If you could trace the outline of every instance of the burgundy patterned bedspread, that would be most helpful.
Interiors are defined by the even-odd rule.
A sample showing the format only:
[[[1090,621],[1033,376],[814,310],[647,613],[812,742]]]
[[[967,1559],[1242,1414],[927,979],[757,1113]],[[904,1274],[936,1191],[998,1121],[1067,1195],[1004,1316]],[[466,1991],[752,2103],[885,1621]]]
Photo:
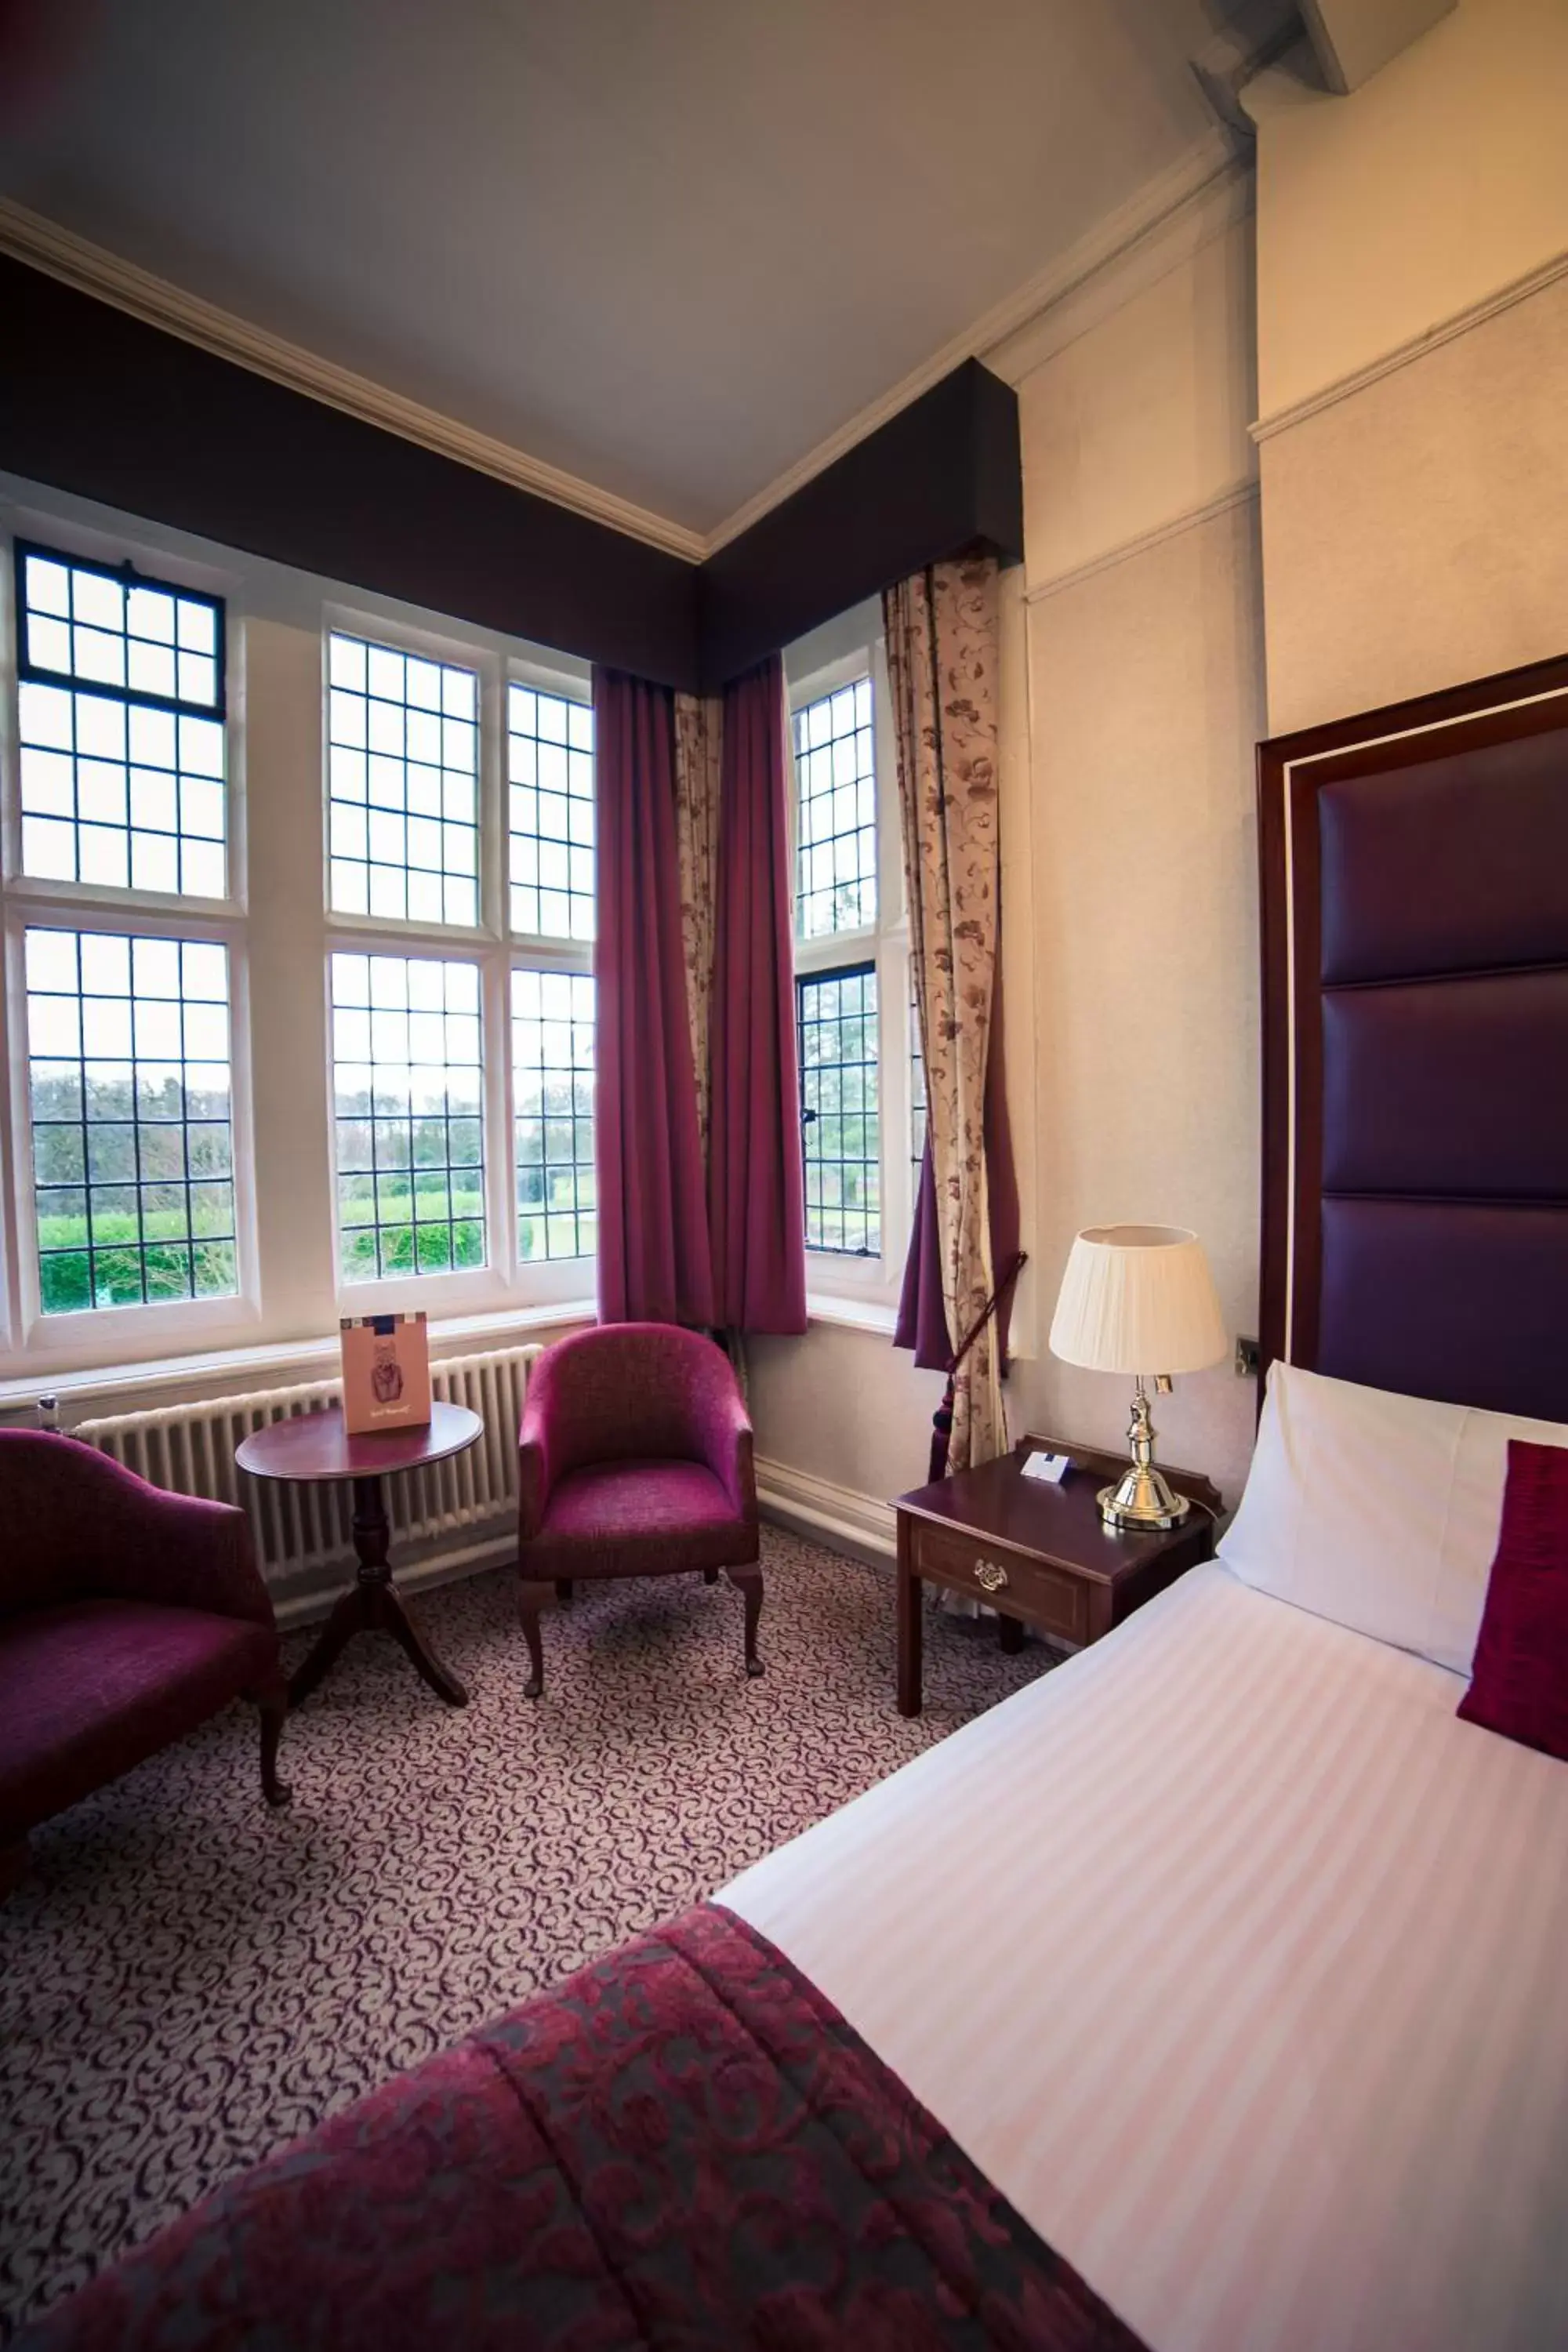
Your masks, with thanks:
[[[48,2315],[21,2342],[35,2352],[734,2352],[1005,2347],[1011,2352],[1138,2352],[1137,2341],[1068,2266],[1046,2247],[821,1995],[764,1939],[723,1909],[707,1905],[622,1948],[381,2090],[221,2191]]]

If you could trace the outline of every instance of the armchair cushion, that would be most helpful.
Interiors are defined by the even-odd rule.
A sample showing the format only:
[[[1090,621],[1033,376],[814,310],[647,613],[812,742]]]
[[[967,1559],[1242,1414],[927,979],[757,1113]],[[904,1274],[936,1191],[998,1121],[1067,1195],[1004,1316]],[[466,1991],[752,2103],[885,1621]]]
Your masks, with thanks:
[[[110,1599],[68,1602],[12,1617],[0,1625],[0,1848],[24,1837],[30,1829],[186,1733],[246,1688],[261,1688],[277,1672],[277,1643],[272,1628],[228,1616],[142,1601]]]
[[[736,1513],[726,1488],[709,1468],[698,1463],[631,1459],[570,1471],[552,1490],[540,1530],[528,1548],[525,1569],[530,1577],[572,1579],[648,1575],[746,1564],[757,1557],[757,1528]]]
[[[520,1438],[520,1533],[525,1544],[543,1528],[554,1487],[574,1472],[616,1463],[640,1465],[663,1461],[700,1465],[723,1487],[732,1518],[754,1528],[757,1517],[751,1425],[729,1360],[715,1344],[699,1333],[662,1324],[629,1323],[595,1327],[556,1343],[541,1355],[530,1376]]]

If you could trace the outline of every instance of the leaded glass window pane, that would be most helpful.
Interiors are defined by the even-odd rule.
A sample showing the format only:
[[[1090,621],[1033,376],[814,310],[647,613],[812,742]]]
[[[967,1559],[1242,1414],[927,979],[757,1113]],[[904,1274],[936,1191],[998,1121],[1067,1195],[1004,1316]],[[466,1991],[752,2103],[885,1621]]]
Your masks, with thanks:
[[[520,1256],[525,1261],[590,1256],[597,1250],[594,1115],[595,998],[594,979],[589,975],[519,968],[512,972],[512,1007],[516,1174]]]
[[[875,965],[799,976],[796,984],[807,1246],[837,1254],[877,1256],[880,1252],[878,991]]]
[[[18,731],[22,871],[30,877],[115,888],[220,899],[227,896],[227,811],[225,712],[225,611],[221,600],[142,576],[126,567],[117,571],[19,542],[16,549],[18,628]]]
[[[794,714],[793,725],[797,782],[796,931],[805,940],[841,930],[868,928],[877,920],[877,830],[871,684],[868,677],[806,704]]]
[[[220,943],[51,928],[29,929],[25,944],[29,1094],[40,1297],[44,1314],[227,1296],[237,1292],[227,950]]]
[[[339,952],[331,957],[340,1269],[345,1283],[470,1269],[487,1263],[479,967],[469,961]]]
[[[588,942],[595,936],[594,714],[589,705],[512,682],[508,692],[508,749],[510,928],[516,935]]]

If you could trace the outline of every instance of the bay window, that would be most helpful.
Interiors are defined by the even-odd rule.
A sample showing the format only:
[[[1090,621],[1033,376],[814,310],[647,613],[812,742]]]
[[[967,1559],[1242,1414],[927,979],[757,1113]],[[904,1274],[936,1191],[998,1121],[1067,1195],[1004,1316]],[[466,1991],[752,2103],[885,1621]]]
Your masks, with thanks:
[[[320,580],[0,476],[0,512],[16,593],[0,606],[0,1033],[7,1071],[0,1118],[0,1416],[64,1376],[324,1338],[341,1314],[424,1307],[435,1318],[579,1311],[592,1295],[596,1248],[594,727],[588,665],[392,604],[367,610]]]

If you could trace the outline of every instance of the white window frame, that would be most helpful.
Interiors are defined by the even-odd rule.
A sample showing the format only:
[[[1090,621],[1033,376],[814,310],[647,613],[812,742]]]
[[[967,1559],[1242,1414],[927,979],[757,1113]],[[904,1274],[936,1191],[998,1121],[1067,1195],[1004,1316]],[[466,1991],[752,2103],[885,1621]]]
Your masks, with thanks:
[[[557,1259],[522,1259],[518,1250],[515,1113],[512,1059],[510,971],[524,970],[594,975],[595,943],[508,930],[509,959],[506,994],[506,1144],[512,1244],[519,1279],[539,1301],[570,1300],[597,1288],[598,1254]],[[592,707],[592,670],[586,662],[560,667],[536,659],[513,658],[507,664],[506,681]],[[510,803],[505,756],[509,727],[503,686],[500,727],[502,773],[500,795],[500,839],[497,858],[504,916],[510,923]],[[595,788],[595,831],[596,872],[601,805],[597,793],[599,747],[596,733],[594,751]],[[600,1007],[595,992],[595,1067],[598,1072],[601,1034]],[[595,934],[602,913],[595,896]]]
[[[807,1293],[889,1309],[898,1305],[914,1207],[907,1146],[910,1130],[910,932],[903,876],[894,728],[879,611],[863,604],[789,649],[784,656],[789,728],[790,890],[792,951],[792,1013],[798,1013],[795,980],[869,961],[877,968],[878,1009],[880,1253],[867,1258],[806,1247]],[[874,924],[805,937],[797,930],[799,789],[794,745],[794,718],[800,709],[868,674],[872,683],[877,823],[877,919]]]
[[[247,906],[243,710],[245,616],[237,575],[127,533],[107,531],[7,499],[0,508],[0,564],[4,580],[0,630],[0,1034],[9,1070],[8,1116],[0,1142],[0,1336],[6,1348],[44,1349],[64,1368],[101,1362],[121,1339],[137,1351],[240,1344],[253,1336],[261,1310],[254,1171],[246,921]],[[231,1296],[44,1314],[39,1286],[26,1043],[25,934],[29,927],[200,940],[222,944],[228,950],[232,1151],[237,1289]],[[128,562],[157,582],[222,599],[225,605],[226,844],[227,894],[222,900],[22,874],[18,666],[20,620],[15,584],[15,543],[18,538],[84,562],[118,566]]]
[[[537,939],[510,930],[510,835],[507,763],[508,688],[511,682],[591,704],[591,670],[588,663],[503,653],[361,607],[324,603],[321,632],[321,882],[327,929],[322,979],[328,1069],[332,1267],[338,1315],[425,1311],[432,1319],[522,1306],[580,1303],[596,1288],[597,1256],[523,1261],[519,1250],[512,1050],[511,974],[515,968],[592,972],[593,944]],[[479,966],[487,1264],[479,1268],[352,1282],[344,1280],[339,1202],[331,958],[338,952],[468,961]],[[333,631],[469,669],[479,677],[479,922],[472,927],[337,912],[330,905],[329,639]]]

